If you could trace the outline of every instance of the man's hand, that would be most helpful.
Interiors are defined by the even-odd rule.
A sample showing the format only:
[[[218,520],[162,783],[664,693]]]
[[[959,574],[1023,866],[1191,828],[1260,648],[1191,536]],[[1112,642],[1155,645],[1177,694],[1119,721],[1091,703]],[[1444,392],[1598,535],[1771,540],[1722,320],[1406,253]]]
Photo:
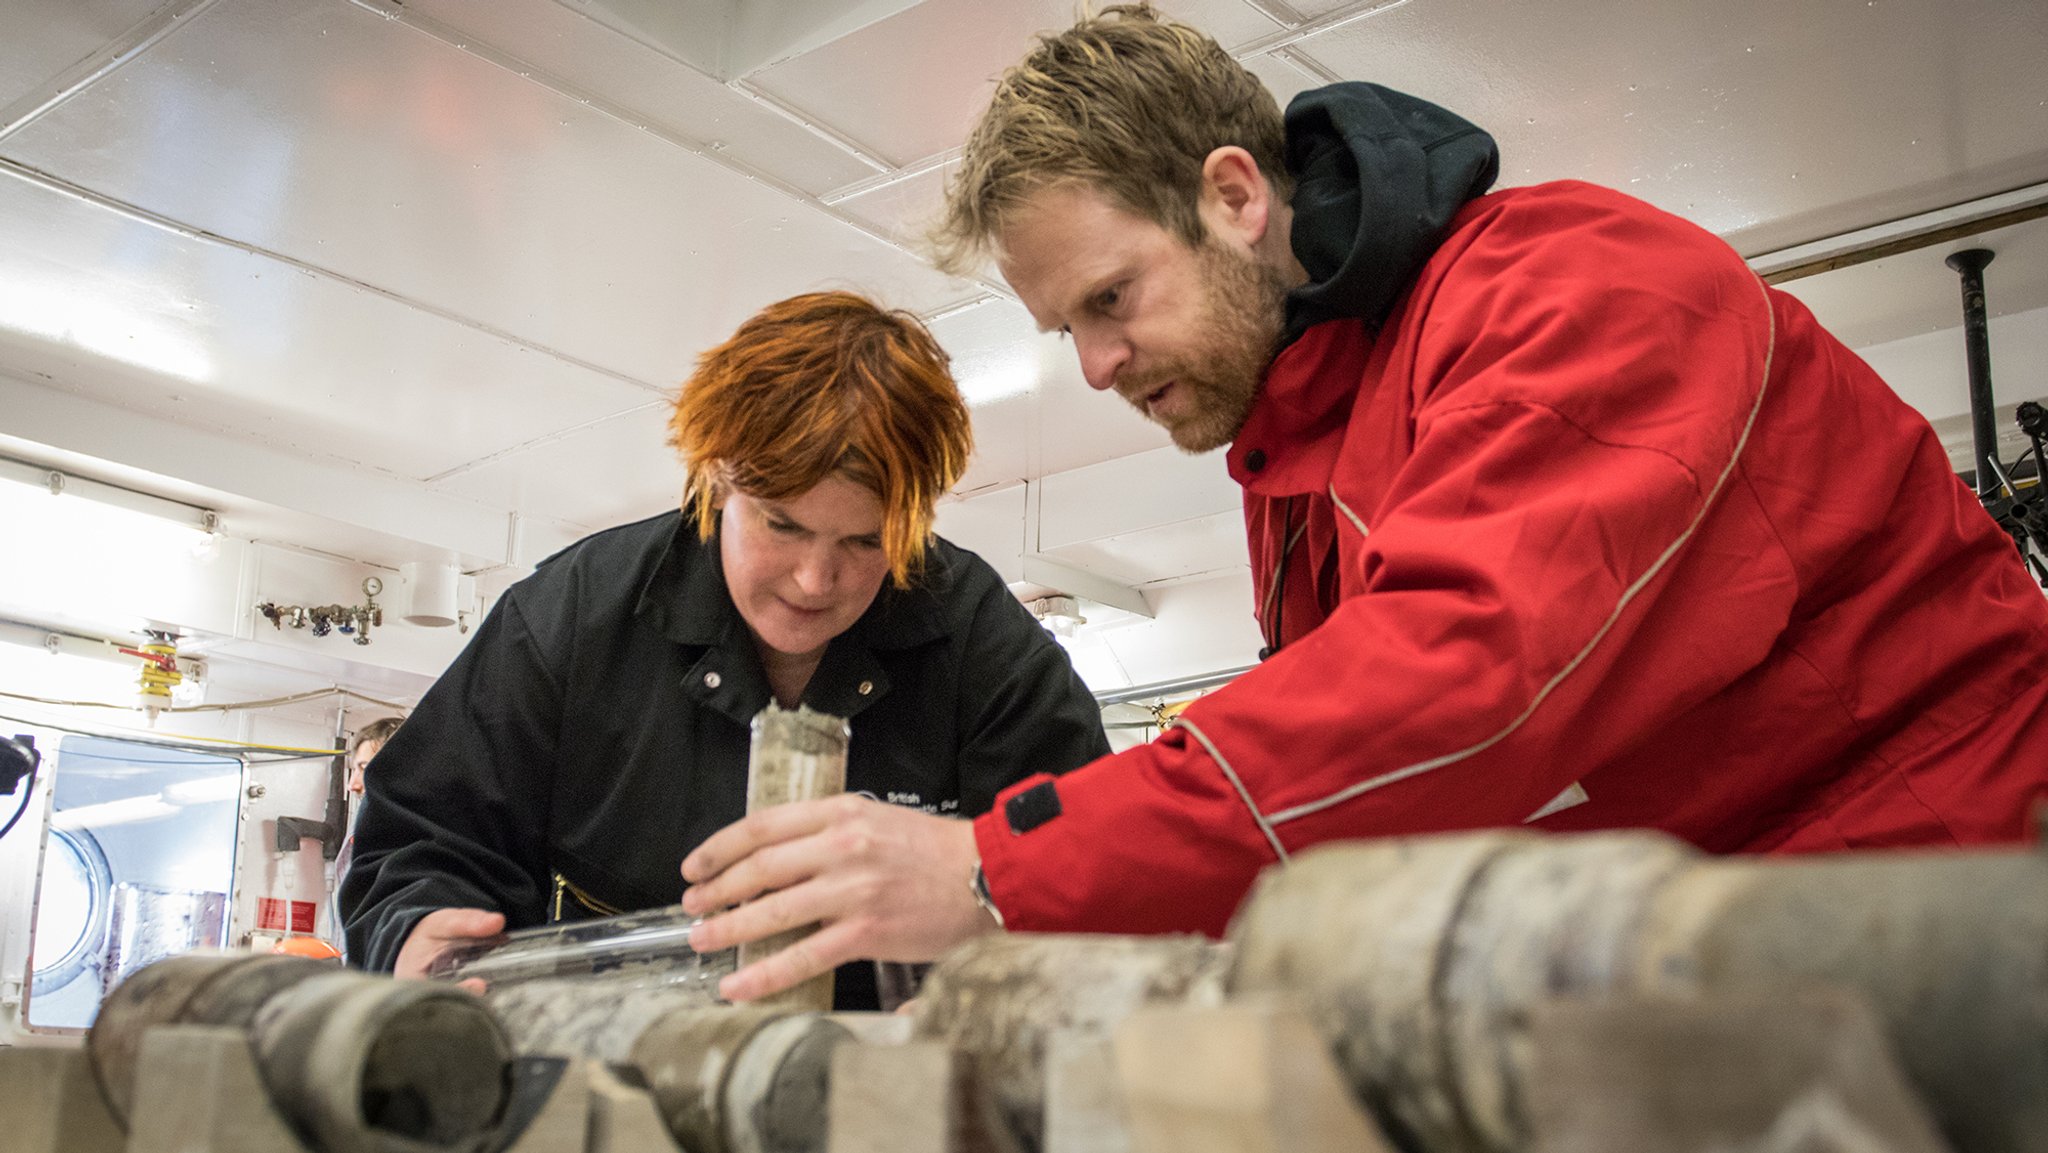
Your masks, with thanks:
[[[692,931],[691,945],[702,953],[727,948],[817,922],[822,928],[807,938],[722,980],[719,993],[730,1001],[751,1000],[785,989],[851,960],[929,961],[959,942],[998,927],[970,893],[969,880],[977,853],[971,824],[848,795],[763,809],[707,839],[683,861],[684,910],[698,916],[747,901],[743,907],[705,920]]]
[[[400,978],[424,978],[433,962],[450,948],[493,937],[504,931],[505,919],[502,914],[474,908],[447,908],[430,912],[419,920],[401,947],[394,965],[394,976]],[[477,992],[482,992],[481,982],[462,982]]]

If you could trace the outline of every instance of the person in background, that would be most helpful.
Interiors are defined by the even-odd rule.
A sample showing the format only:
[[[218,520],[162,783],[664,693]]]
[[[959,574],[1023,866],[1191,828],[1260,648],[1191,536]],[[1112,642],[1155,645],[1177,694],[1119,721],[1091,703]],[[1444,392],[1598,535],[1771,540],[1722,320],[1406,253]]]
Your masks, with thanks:
[[[358,802],[352,806],[349,830],[332,866],[332,875],[328,878],[330,898],[328,905],[330,930],[335,941],[342,941],[344,934],[339,903],[331,898],[351,867],[354,851],[354,817],[360,814],[359,800],[365,789],[365,770],[384,745],[403,723],[403,716],[391,716],[372,721],[356,731],[349,743],[347,755],[348,769],[347,790]]]
[[[405,719],[401,716],[379,718],[365,725],[354,734],[349,747],[348,760],[349,768],[348,791],[359,797],[364,793],[365,770],[391,736],[399,730]]]
[[[1935,432],[1793,298],[1769,287],[1711,233],[1618,192],[1570,181],[1490,192],[1500,161],[1491,136],[1442,107],[1372,84],[1342,83],[1296,95],[1284,116],[1261,83],[1204,33],[1127,4],[1046,39],[1000,80],[948,190],[947,257],[958,268],[989,254],[1043,330],[1068,333],[1089,384],[1130,402],[1190,453],[1221,448],[1243,498],[1265,661],[1192,705],[1160,740],[1064,775],[1023,781],[971,827],[920,831],[914,813],[863,822],[859,845],[946,836],[932,863],[979,857],[984,897],[1020,930],[1219,933],[1260,870],[1320,841],[1477,828],[1660,829],[1713,852],[1798,852],[2022,840],[2048,781],[2048,605],[2007,538],[1958,479]],[[723,948],[795,923],[826,922],[832,948],[781,952],[725,979],[727,997],[757,997],[848,956],[948,946],[932,925],[968,925],[969,894],[927,881],[948,903],[905,918],[867,896],[912,886],[925,865],[821,849],[850,842],[846,817],[824,806],[790,806],[721,832],[685,861],[689,908],[706,913],[776,891],[698,927],[701,947]]]
[[[847,795],[827,803],[847,815],[903,807],[947,829],[987,809],[1000,791],[1035,771],[1075,768],[1108,752],[1097,706],[1059,646],[984,561],[932,534],[935,503],[960,478],[971,448],[969,418],[941,349],[918,321],[847,292],[804,295],[769,306],[703,358],[680,392],[669,427],[687,473],[682,509],[593,535],[547,560],[499,600],[464,650],[379,755],[357,830],[357,860],[341,891],[352,961],[405,976],[422,975],[445,949],[510,928],[677,903],[684,856],[745,811],[750,721],[771,701],[850,718]],[[841,1008],[877,1007],[874,966],[845,967],[836,986]],[[916,884],[886,896],[905,915],[942,904],[942,895]],[[966,892],[972,854],[939,869],[935,883]],[[888,847],[915,860],[958,842],[929,837]],[[939,935],[971,933],[988,916],[971,902]],[[842,953],[829,928],[814,947]]]

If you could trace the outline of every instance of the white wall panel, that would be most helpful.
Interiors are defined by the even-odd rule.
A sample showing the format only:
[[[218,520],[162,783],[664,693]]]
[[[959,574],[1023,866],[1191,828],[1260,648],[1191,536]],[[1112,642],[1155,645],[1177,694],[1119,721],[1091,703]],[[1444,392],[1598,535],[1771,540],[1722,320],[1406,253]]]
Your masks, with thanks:
[[[1155,619],[1098,631],[1082,628],[1071,647],[1077,669],[1096,692],[1239,668],[1255,663],[1262,642],[1253,613],[1253,598],[1249,571],[1147,592],[1156,613]]]
[[[2048,308],[2048,225],[2037,223],[1998,230],[1973,239],[1923,249],[1788,282],[1780,287],[1806,304],[1829,330],[1853,348],[1961,325],[1962,317],[1960,278],[1944,261],[1950,253],[1966,248],[1986,248],[1997,254],[1984,272],[1987,311],[1993,319]]]
[[[1961,329],[1943,329],[1859,349],[1858,353],[1910,404],[1933,421],[1969,412],[1968,384],[1965,349]],[[1995,319],[1988,325],[1995,397],[2002,407],[2026,400],[2048,400],[2048,308]]]
[[[1024,549],[1024,522],[1028,492],[1021,483],[940,504],[936,511],[935,531],[948,540],[981,556],[1009,583],[1023,579],[1019,559]]]

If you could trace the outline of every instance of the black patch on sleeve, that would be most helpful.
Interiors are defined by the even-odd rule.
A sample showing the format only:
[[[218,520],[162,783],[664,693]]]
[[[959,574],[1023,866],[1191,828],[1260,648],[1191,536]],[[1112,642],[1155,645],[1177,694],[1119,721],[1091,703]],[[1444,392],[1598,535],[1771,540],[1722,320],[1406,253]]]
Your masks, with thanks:
[[[1061,815],[1062,809],[1055,781],[1047,781],[1011,797],[1005,804],[1005,813],[1012,832],[1019,835],[1029,832]]]

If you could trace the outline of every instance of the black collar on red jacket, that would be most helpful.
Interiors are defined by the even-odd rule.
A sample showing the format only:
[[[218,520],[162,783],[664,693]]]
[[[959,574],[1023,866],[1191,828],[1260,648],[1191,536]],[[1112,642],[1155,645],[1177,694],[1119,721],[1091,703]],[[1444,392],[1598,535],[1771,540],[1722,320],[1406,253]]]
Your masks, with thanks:
[[[1287,108],[1285,161],[1294,181],[1290,242],[1310,281],[1288,293],[1282,341],[1243,429],[1227,455],[1232,478],[1259,496],[1285,496],[1320,491],[1326,486],[1376,332],[1440,244],[1458,211],[1489,188],[1499,172],[1498,149],[1489,134],[1445,109],[1380,85],[1348,81],[1302,93]]]
[[[1284,343],[1290,343],[1317,324],[1336,319],[1360,319],[1376,329],[1437,247],[1450,220],[1466,202],[1484,193],[1498,176],[1499,156],[1494,140],[1477,126],[1436,105],[1376,84],[1346,82],[1304,92],[1292,99],[1285,114],[1285,162],[1294,182],[1290,242],[1310,281],[1287,296]]]

